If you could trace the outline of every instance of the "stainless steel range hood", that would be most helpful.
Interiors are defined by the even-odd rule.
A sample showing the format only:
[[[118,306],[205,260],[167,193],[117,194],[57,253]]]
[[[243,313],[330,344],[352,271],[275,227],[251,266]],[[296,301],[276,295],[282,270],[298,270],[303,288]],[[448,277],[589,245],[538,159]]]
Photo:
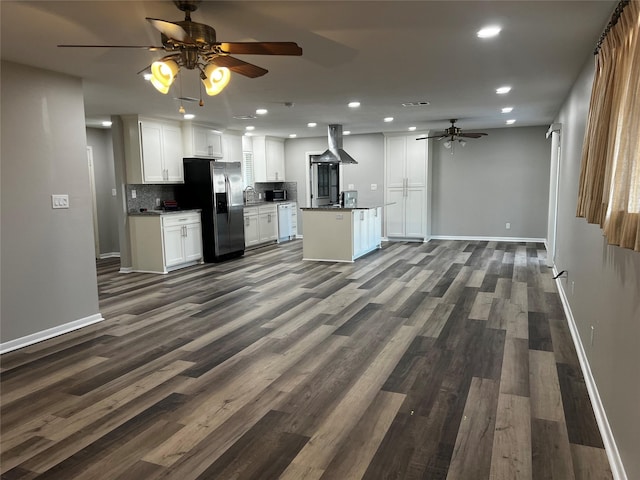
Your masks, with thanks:
[[[312,163],[321,164],[357,164],[357,161],[354,159],[342,148],[343,144],[342,125],[335,125],[328,125],[328,144],[329,148],[319,156],[312,159]]]

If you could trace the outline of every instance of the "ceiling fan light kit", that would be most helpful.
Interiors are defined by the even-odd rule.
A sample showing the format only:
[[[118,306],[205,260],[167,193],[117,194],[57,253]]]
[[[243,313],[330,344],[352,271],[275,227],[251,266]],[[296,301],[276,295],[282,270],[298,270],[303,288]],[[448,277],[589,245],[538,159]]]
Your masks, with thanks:
[[[225,67],[217,67],[212,64],[208,64],[203,73],[204,77],[202,80],[207,95],[212,96],[219,94],[228,84],[231,77],[231,73],[229,69]]]
[[[178,64],[172,60],[166,60],[162,61],[156,61],[151,66],[151,76],[150,81],[155,88],[160,92],[164,94],[168,93],[170,87],[176,78],[179,68]]]

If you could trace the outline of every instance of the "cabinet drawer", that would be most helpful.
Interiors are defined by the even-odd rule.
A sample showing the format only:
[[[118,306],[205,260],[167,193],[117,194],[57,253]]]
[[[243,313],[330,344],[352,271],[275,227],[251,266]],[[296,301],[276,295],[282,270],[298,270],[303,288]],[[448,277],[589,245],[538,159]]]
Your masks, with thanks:
[[[259,206],[258,208],[259,214],[273,214],[273,215],[277,214],[277,206],[275,205],[268,205],[266,206]]]
[[[200,214],[196,213],[188,214],[180,215],[176,214],[170,215],[163,215],[162,220],[164,227],[168,227],[193,223],[196,223],[200,221]]]

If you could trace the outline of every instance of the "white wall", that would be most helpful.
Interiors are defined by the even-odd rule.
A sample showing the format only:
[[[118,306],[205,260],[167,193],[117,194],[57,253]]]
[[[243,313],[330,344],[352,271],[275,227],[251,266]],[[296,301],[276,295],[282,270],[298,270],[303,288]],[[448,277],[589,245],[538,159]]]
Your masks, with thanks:
[[[556,267],[569,273],[563,284],[582,343],[629,479],[640,479],[640,457],[638,453],[640,438],[640,376],[638,369],[640,362],[640,253],[607,245],[599,226],[590,224],[575,215],[576,209],[581,153],[593,77],[593,57],[591,55],[555,121],[562,124],[562,149],[560,164],[560,187],[558,199],[558,217]],[[594,342],[590,343],[591,327],[594,326]],[[574,285],[572,294],[571,281]]]
[[[453,236],[546,238],[550,158],[550,142],[545,139],[546,127],[512,127],[486,130],[488,136],[478,139],[470,139],[465,147],[456,144],[453,156],[450,149],[444,149],[443,142],[433,141],[432,176],[432,235]],[[511,223],[511,229],[506,229],[506,222]]]
[[[87,144],[92,147],[93,152],[95,179],[100,255],[111,254],[120,252],[118,233],[118,221],[117,217],[118,209],[117,197],[111,193],[116,187],[111,129],[86,128]]]
[[[82,84],[79,79],[3,61],[1,65],[1,208],[2,218],[1,241],[1,323],[0,340],[3,344],[38,332],[99,315],[87,157]],[[70,209],[52,210],[51,194],[69,194]]]

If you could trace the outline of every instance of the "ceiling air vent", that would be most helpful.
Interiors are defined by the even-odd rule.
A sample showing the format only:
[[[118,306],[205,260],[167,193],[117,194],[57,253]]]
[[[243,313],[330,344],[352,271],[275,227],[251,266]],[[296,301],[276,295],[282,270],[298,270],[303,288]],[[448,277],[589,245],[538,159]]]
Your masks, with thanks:
[[[408,102],[402,103],[402,106],[405,107],[417,107],[426,106],[430,104],[430,102],[426,101],[417,101],[413,102]]]

